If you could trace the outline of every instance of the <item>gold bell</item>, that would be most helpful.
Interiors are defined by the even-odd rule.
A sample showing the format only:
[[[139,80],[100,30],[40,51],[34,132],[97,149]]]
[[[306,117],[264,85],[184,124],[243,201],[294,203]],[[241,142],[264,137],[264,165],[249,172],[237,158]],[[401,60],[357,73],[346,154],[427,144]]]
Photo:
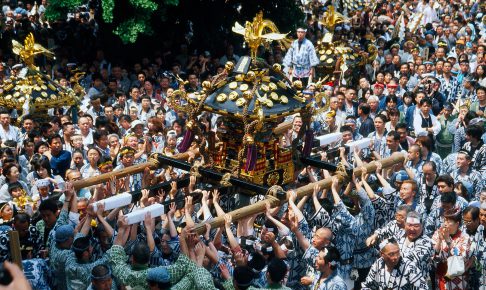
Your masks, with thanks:
[[[272,66],[273,70],[277,72],[281,72],[282,70],[281,65],[277,63],[278,64],[275,64]]]

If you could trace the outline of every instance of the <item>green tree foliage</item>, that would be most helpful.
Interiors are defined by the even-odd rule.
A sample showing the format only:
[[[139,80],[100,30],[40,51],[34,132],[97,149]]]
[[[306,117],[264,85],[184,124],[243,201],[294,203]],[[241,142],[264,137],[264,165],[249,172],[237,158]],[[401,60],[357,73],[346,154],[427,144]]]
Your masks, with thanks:
[[[100,0],[102,11],[101,16],[104,23],[113,25],[105,26],[112,29],[114,34],[118,35],[124,43],[134,43],[140,34],[152,35],[153,31],[151,23],[151,19],[155,13],[163,14],[168,6],[178,5],[179,0],[124,0]],[[67,13],[72,12],[78,7],[88,2],[84,0],[50,0],[46,13],[46,17],[50,20],[55,20],[66,19]]]
[[[270,19],[276,23],[282,33],[295,30],[296,26],[303,23],[304,15],[297,5],[295,0],[161,0],[100,0],[102,10],[98,22],[102,29],[109,29],[125,43],[135,43],[140,35],[151,35],[182,39],[188,30],[187,23],[192,22],[193,33],[194,37],[191,41],[199,43],[209,49],[225,40],[243,41],[240,37],[232,34],[231,28],[235,21],[239,21],[242,25],[247,20],[251,21],[257,12],[261,10],[264,12],[264,18]],[[66,19],[67,13],[72,12],[81,5],[85,4],[87,0],[50,0],[46,13],[49,20]]]

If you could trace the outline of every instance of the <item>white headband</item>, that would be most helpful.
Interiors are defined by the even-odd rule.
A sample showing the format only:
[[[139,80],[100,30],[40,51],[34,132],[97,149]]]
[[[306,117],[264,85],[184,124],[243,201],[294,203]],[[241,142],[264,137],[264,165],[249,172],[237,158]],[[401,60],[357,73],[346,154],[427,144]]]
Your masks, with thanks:
[[[421,222],[419,218],[413,217],[407,217],[406,222],[408,224],[421,224]]]

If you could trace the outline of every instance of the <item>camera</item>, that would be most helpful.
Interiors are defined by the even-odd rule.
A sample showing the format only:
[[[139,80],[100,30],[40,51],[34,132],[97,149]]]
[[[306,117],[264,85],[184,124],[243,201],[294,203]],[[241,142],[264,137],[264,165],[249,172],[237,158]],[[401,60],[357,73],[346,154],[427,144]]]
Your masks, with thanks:
[[[10,273],[5,269],[3,264],[0,264],[0,285],[9,285],[12,281],[13,279]]]

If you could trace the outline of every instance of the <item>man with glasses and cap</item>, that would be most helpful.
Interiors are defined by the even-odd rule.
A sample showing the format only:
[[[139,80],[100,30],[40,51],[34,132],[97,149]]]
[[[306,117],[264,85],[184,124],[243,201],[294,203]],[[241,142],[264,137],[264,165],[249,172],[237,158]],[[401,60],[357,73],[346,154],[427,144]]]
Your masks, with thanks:
[[[283,61],[284,65],[288,68],[288,75],[291,80],[298,79],[302,81],[304,87],[306,87],[308,83],[311,83],[314,76],[315,70],[314,68],[319,64],[319,60],[316,53],[314,46],[311,41],[305,38],[306,32],[307,30],[303,28],[297,28],[297,40],[294,41],[288,51]]]

